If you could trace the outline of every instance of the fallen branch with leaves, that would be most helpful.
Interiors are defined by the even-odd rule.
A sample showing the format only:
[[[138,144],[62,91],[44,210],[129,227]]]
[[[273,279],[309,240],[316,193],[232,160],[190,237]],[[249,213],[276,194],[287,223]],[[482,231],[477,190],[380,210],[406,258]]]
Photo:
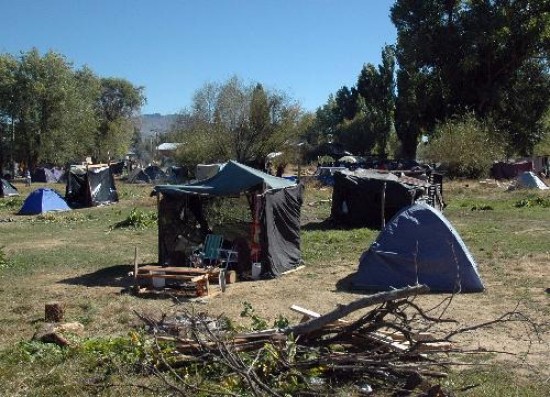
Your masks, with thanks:
[[[185,311],[175,319],[169,319],[165,316],[155,319],[136,313],[154,337],[158,355],[151,369],[175,395],[251,395],[255,396],[316,395],[329,393],[335,388],[348,388],[351,394],[364,395],[376,390],[400,396],[410,395],[449,396],[441,387],[438,380],[447,376],[450,365],[463,364],[452,356],[462,352],[453,339],[461,333],[507,321],[530,321],[514,311],[487,323],[435,333],[436,326],[455,324],[454,320],[444,318],[443,313],[433,316],[422,310],[414,301],[415,296],[429,292],[426,286],[419,285],[368,296],[339,307],[324,315],[294,306],[294,310],[304,315],[303,321],[294,325],[256,331],[235,330],[223,317],[210,318],[203,314],[198,315]],[[371,309],[362,315],[358,312],[367,308]],[[444,312],[449,305],[442,305]],[[354,320],[345,320],[352,315]]]

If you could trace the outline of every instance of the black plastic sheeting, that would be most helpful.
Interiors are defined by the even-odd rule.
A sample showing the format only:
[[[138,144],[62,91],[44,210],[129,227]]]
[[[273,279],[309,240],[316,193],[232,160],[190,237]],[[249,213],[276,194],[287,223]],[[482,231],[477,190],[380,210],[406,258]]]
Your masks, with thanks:
[[[115,187],[114,178],[109,167],[105,167],[101,169],[78,170],[70,170],[68,174],[67,181],[65,199],[70,206],[74,208],[79,208],[97,206],[103,204],[107,204],[118,201],[118,194]]]
[[[300,211],[302,203],[303,184],[290,187],[266,191],[261,197],[260,226],[260,245],[262,268],[262,274],[276,277],[285,271],[295,268],[301,262],[300,243]],[[162,192],[158,208],[158,237],[159,265],[183,265],[187,263],[192,249],[201,243],[210,231],[204,208],[212,197],[167,190]],[[233,241],[233,245],[244,240],[251,240],[250,231],[251,223],[242,223],[243,235],[248,235],[246,239],[241,237]],[[248,259],[250,254],[250,245],[246,253]],[[251,267],[251,263],[238,265]]]
[[[334,185],[332,198],[331,219],[338,224],[351,227],[367,227],[379,230],[382,226],[382,195],[385,183],[384,216],[385,222],[389,221],[399,210],[414,203],[417,199],[425,193],[423,188],[406,185],[397,181],[362,177],[336,172],[334,176]]]
[[[282,273],[298,266],[301,260],[300,239],[300,216],[302,201],[303,189],[303,185],[300,184],[294,187],[266,192],[263,210],[261,214],[261,219],[262,231],[260,235],[260,239],[262,243],[262,269],[267,269],[274,277],[278,276]]]

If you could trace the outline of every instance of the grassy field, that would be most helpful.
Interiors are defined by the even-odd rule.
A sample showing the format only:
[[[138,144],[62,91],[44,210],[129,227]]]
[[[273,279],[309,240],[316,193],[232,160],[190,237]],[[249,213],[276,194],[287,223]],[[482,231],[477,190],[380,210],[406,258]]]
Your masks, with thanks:
[[[169,299],[145,299],[120,292],[132,282],[127,273],[133,269],[134,248],[138,248],[140,263],[154,263],[157,258],[157,230],[151,219],[156,212],[156,199],[149,196],[151,187],[119,183],[120,202],[114,205],[43,216],[15,216],[30,188],[16,185],[22,194],[20,198],[0,199],[0,396],[85,396],[164,395],[158,379],[136,372],[131,363],[138,360],[140,352],[132,343],[136,318],[133,311],[155,315],[174,312],[183,305],[214,314],[224,314],[236,322],[245,322],[239,316],[244,302],[249,302],[260,316],[272,322],[278,315],[287,316],[292,322],[299,319],[287,309],[293,302],[319,312],[329,311],[337,304],[350,302],[361,295],[347,291],[345,282],[356,270],[359,257],[376,237],[378,231],[366,229],[328,230],[322,223],[330,214],[331,189],[308,185],[302,213],[302,252],[306,268],[278,279],[234,284],[225,294],[200,303],[175,303]],[[489,320],[517,307],[540,325],[540,341],[532,340],[530,331],[516,324],[504,324],[464,336],[463,346],[487,346],[488,350],[506,351],[504,355],[488,354],[469,364],[452,368],[451,377],[443,382],[465,396],[550,396],[548,323],[550,316],[550,294],[544,291],[550,287],[550,194],[521,191],[509,192],[494,183],[481,183],[477,181],[455,181],[445,184],[446,215],[459,232],[476,259],[487,289],[484,293],[455,296],[447,314],[465,325]],[[43,320],[45,303],[53,300],[65,303],[67,321],[78,321],[85,325],[84,334],[74,337],[74,348],[63,349],[30,341]],[[431,306],[444,298],[440,295],[431,295],[419,301]],[[133,221],[140,227],[115,227],[119,223]],[[63,192],[64,185],[49,185]],[[471,385],[478,386],[466,391],[459,391]]]

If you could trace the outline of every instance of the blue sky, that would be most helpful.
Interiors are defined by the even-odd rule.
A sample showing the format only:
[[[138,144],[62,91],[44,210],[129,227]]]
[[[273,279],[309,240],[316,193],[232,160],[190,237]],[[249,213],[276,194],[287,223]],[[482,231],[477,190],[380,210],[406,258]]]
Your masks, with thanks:
[[[267,88],[285,91],[307,110],[313,110],[325,103],[329,95],[344,85],[353,86],[364,62],[379,65],[382,46],[395,43],[396,33],[388,15],[394,0],[156,0],[0,0],[1,19],[0,52],[15,54],[37,47],[42,53],[51,49],[64,55],[78,67],[86,64],[101,77],[122,77],[144,88],[147,101],[142,113],[174,113],[190,105],[193,93],[207,82],[222,82],[235,74],[247,82],[260,82]]]

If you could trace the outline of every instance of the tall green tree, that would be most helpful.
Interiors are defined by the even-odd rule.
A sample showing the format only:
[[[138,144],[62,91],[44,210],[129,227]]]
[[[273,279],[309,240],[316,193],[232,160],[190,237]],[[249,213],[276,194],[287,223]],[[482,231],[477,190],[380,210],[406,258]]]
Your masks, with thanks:
[[[15,74],[18,66],[16,58],[9,54],[1,54],[0,57],[0,170],[12,160],[14,140],[13,130],[14,126],[13,122],[15,115]]]
[[[110,156],[125,153],[134,132],[131,118],[139,109],[144,100],[141,88],[136,88],[125,80],[110,78],[100,79],[87,67],[75,70],[72,64],[63,55],[50,51],[42,55],[37,49],[32,49],[16,57],[9,54],[0,54],[0,166],[5,167],[8,163],[17,162],[27,168],[33,168],[39,164],[49,163],[59,165],[75,161],[81,161],[84,156],[93,155],[104,162]]]
[[[93,118],[93,105],[92,98],[81,97],[81,92],[71,63],[62,55],[51,51],[42,56],[34,49],[21,55],[15,75],[15,94],[13,99],[16,148],[16,156],[25,163],[27,167],[33,168],[39,163],[50,163],[61,164],[74,156],[72,143],[76,134],[82,134],[84,130],[94,134],[88,128],[96,126],[89,121]]]
[[[263,163],[265,157],[269,152],[281,150],[282,146],[290,142],[298,136],[298,126],[302,113],[298,105],[294,104],[284,93],[266,90],[260,83],[246,84],[237,75],[220,84],[207,83],[194,94],[191,109],[182,111],[169,137],[185,144],[179,152],[179,162],[193,166],[198,161],[225,161],[231,159],[247,163],[254,162],[258,164]]]
[[[508,146],[521,154],[528,154],[537,140],[537,127],[550,98],[550,92],[540,88],[546,85],[548,74],[547,65],[550,22],[550,0],[516,0],[457,0],[435,1],[398,0],[392,8],[391,17],[397,29],[397,57],[399,68],[397,83],[398,95],[396,121],[397,132],[409,157],[414,157],[419,136],[423,133],[430,133],[438,123],[458,115],[474,112],[480,119],[493,119],[508,142]],[[530,123],[523,123],[521,114],[529,114]],[[527,83],[533,76],[539,82],[533,86]],[[517,94],[520,90],[524,98],[518,102]]]
[[[134,134],[134,129],[132,121],[132,117],[139,112],[140,108],[145,102],[145,98],[143,92],[144,87],[137,87],[125,79],[119,78],[102,78],[100,81],[100,95],[97,102],[97,112],[99,119],[98,135],[96,135],[94,156],[99,161],[106,161],[113,157],[122,156],[129,146]]]

